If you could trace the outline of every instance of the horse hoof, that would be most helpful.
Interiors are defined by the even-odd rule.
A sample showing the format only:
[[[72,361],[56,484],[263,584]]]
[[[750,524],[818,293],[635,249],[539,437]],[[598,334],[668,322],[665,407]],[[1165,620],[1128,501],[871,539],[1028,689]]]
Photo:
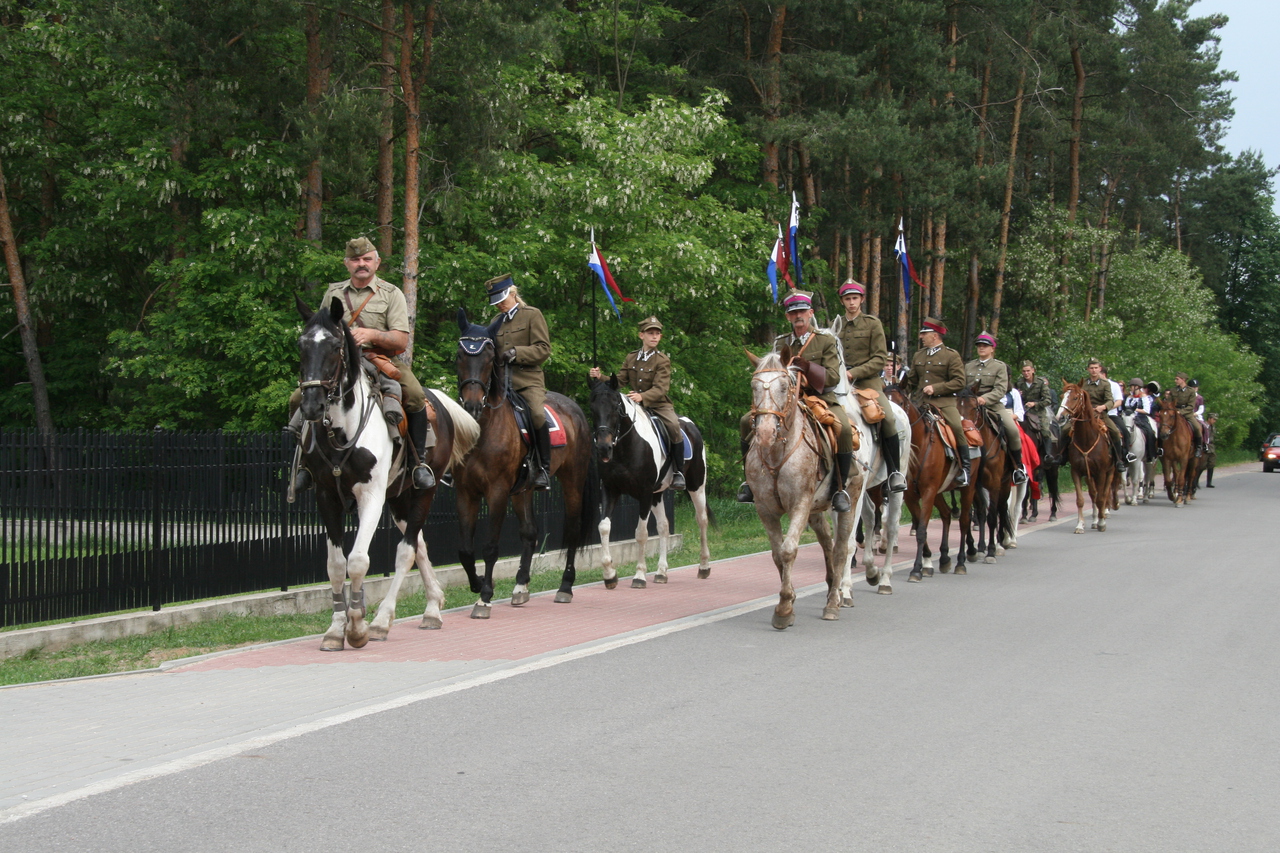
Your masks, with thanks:
[[[1012,543],[1007,543],[1004,547],[1007,549],[1015,549],[1018,547],[1016,542],[1010,542]]]
[[[966,567],[962,565],[958,565],[954,570],[954,575],[967,575],[967,571]]]
[[[789,627],[794,623],[794,613],[784,616],[775,612],[771,620],[772,627],[778,630],[784,630]]]
[[[438,616],[430,616],[424,615],[418,627],[421,630],[437,630],[442,628],[442,619]]]
[[[910,574],[908,578],[908,582],[915,583],[919,583],[923,580],[921,574],[913,571]]]
[[[1106,522],[1105,521],[1098,524],[1097,529],[1101,532],[1105,532],[1107,528]]]
[[[875,586],[878,584],[879,578],[878,574],[874,574],[868,571],[865,576],[866,583],[871,586]]]
[[[616,577],[604,579],[604,584],[606,589],[615,589],[618,584],[618,578]]]
[[[839,607],[825,606],[823,610],[822,619],[825,621],[835,621],[839,620]]]
[[[933,577],[934,571],[932,567],[923,569],[923,573],[924,577]]]
[[[1084,530],[1083,531],[1083,527],[1078,527],[1073,531],[1075,535],[1076,534],[1083,534]]]
[[[984,559],[984,564],[994,564],[997,562],[996,557],[988,555]],[[956,574],[960,574],[962,573],[958,567]]]
[[[842,595],[841,602],[841,607],[853,607],[854,603],[850,595],[844,594],[846,595]]]
[[[877,593],[883,595],[891,595],[893,591],[890,585],[886,584],[882,584],[877,588]]]
[[[380,626],[374,626],[369,629],[368,636],[368,641],[381,642],[386,642],[389,632],[389,627],[385,628]]]
[[[321,651],[342,651],[344,648],[344,638],[340,636],[335,638],[327,637],[323,638],[321,646]]]
[[[362,633],[362,634],[354,636],[348,636],[348,641],[351,647],[357,649],[362,648],[367,645],[369,641],[369,637],[367,632]]]
[[[665,574],[655,574],[653,581],[656,584],[664,584],[668,583],[668,576]]]
[[[634,577],[631,582],[631,588],[636,589],[641,589],[646,588],[647,584],[645,579],[640,577]]]
[[[1051,522],[1057,521],[1057,517],[1056,513],[1051,513],[1049,519],[1050,523]]]
[[[554,603],[571,603],[573,599],[573,592],[558,591],[554,598]]]
[[[707,568],[700,568],[697,573],[697,579],[706,579],[710,577],[711,571],[709,567]]]
[[[491,614],[491,605],[481,602],[476,602],[470,615],[472,619],[489,619]]]
[[[526,589],[521,591],[513,592],[511,599],[511,606],[520,606],[527,603],[530,599],[530,594]]]

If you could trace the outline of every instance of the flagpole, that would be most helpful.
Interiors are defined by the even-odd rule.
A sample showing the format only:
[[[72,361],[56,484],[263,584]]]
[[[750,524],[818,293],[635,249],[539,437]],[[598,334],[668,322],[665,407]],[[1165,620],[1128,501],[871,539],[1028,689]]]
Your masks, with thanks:
[[[597,289],[593,280],[590,285],[592,292],[592,310],[591,314],[592,318],[592,367],[598,367],[597,346]],[[589,278],[593,275],[589,270],[587,274]]]

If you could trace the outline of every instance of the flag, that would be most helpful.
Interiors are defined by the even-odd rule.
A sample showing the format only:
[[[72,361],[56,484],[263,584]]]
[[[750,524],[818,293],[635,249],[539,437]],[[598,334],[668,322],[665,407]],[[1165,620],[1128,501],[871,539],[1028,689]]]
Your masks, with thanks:
[[[599,279],[602,287],[611,306],[620,321],[621,316],[613,297],[614,292],[624,302],[634,301],[623,295],[613,278],[605,260],[599,252],[594,239],[594,229],[591,230],[591,251],[588,257],[588,263]]]
[[[766,273],[770,281],[773,300],[776,305],[778,298],[777,276],[779,269],[790,288],[794,289],[788,270],[787,244],[783,237],[780,225],[778,225],[778,236],[769,257],[766,268]]]
[[[801,263],[797,245],[799,221],[799,204],[793,191],[793,195],[789,227],[789,251],[790,257],[795,266],[795,277],[796,283],[791,286],[803,289],[803,281]],[[788,277],[788,284],[792,283]]]
[[[910,282],[914,281],[917,286],[922,286],[913,266],[907,251],[903,226],[903,221],[900,217],[899,232],[895,246],[895,252],[900,264],[905,303],[910,304]]]

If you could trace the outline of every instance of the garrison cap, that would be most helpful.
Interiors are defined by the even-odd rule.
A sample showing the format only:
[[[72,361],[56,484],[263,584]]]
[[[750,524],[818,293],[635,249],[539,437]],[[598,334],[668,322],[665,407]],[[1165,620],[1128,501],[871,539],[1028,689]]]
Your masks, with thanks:
[[[371,252],[376,253],[378,248],[366,237],[361,236],[348,241],[345,248],[345,258],[351,259],[360,257]]]
[[[1034,371],[1036,368],[1032,361],[1028,360],[1023,360],[1021,367],[1024,368],[1030,368]]]
[[[639,322],[638,327],[639,331],[642,332],[652,329],[656,329],[659,331],[663,331],[663,325],[655,316],[651,316]]]
[[[508,273],[497,276],[485,282],[485,286],[489,299],[489,305],[496,305],[504,299],[507,291],[514,285],[512,275]]]
[[[812,308],[812,294],[805,291],[793,290],[783,299],[783,303],[784,312],[789,313],[793,311],[808,310]]]
[[[1096,358],[1090,358],[1087,362],[1087,366],[1091,366],[1097,364],[1101,369],[1102,365],[1100,360]]]
[[[1184,380],[1189,380],[1189,375],[1185,372],[1181,372],[1175,373],[1175,378],[1181,378]]]
[[[850,278],[841,285],[838,291],[838,294],[842,299],[845,295],[852,294],[860,295],[865,297],[865,289],[862,284]]]

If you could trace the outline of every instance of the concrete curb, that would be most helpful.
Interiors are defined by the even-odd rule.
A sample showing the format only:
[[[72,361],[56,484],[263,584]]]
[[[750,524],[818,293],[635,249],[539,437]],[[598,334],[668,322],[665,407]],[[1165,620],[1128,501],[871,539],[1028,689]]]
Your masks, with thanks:
[[[18,656],[36,649],[53,651],[82,643],[141,635],[231,615],[269,616],[329,611],[332,605],[330,586],[326,583],[291,589],[286,592],[268,592],[205,601],[163,608],[159,611],[143,611],[0,633],[0,659]],[[638,544],[633,539],[609,544],[615,566],[637,562]],[[439,583],[445,588],[466,584],[466,575],[460,565],[433,567]],[[383,600],[393,578],[380,576],[365,579],[366,601],[371,605]],[[534,555],[531,568],[534,573],[563,567],[564,551],[558,550]],[[593,545],[579,550],[577,565],[580,570],[600,567],[601,546]],[[513,578],[518,571],[519,557],[499,559],[494,570],[494,578]],[[420,575],[415,569],[406,579],[400,595],[421,591]],[[655,535],[647,540],[646,552],[649,557],[657,554],[659,542]],[[682,546],[684,534],[671,534],[668,549],[674,551]]]

